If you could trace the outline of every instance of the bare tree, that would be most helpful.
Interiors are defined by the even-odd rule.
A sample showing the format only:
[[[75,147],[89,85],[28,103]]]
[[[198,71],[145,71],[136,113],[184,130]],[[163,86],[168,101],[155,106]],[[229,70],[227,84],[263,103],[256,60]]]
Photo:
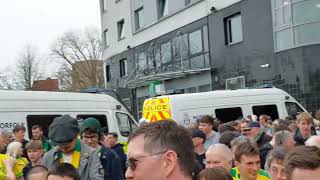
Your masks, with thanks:
[[[39,67],[39,60],[36,54],[36,52],[35,48],[30,45],[26,45],[22,52],[19,55],[17,60],[16,69],[16,75],[14,81],[15,81],[14,85],[19,89],[30,90],[32,89],[33,82],[42,78],[42,74]]]
[[[102,52],[102,44],[101,40],[100,33],[97,29],[91,28],[92,29],[87,29],[83,32],[79,32],[73,31],[65,32],[55,43],[51,51],[54,59],[60,63],[60,67],[56,75],[60,80],[63,84],[67,90],[78,90],[83,88],[96,87],[103,87],[104,82],[103,77],[103,61],[101,60]]]

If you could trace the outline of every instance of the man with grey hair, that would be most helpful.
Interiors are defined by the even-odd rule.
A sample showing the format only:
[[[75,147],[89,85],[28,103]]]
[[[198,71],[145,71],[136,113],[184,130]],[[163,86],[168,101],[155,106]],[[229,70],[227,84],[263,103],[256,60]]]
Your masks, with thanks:
[[[13,135],[12,131],[10,131],[6,129],[5,128],[2,132],[1,130],[1,135],[0,133],[3,142],[4,144],[4,146],[0,151],[2,154],[5,154],[6,150],[6,146],[12,142],[13,140]]]
[[[262,168],[265,167],[265,164],[268,153],[274,148],[280,146],[290,150],[295,146],[294,134],[289,131],[285,130],[281,131],[279,131],[274,134],[272,141],[274,143],[268,143],[261,147],[260,150],[260,154],[261,166]]]
[[[319,148],[320,148],[320,136],[312,136],[305,142],[306,146],[315,146]]]
[[[214,144],[216,145],[211,145],[208,149],[206,153],[206,168],[222,167],[226,169],[229,172],[231,170],[232,166],[232,157],[233,155],[231,151],[226,145],[222,144]]]

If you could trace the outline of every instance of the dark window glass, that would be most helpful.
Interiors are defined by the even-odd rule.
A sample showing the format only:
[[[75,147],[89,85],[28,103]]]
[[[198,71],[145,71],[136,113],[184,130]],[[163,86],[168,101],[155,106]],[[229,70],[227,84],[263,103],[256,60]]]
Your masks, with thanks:
[[[106,68],[106,80],[108,83],[111,79],[110,65],[107,65]]]
[[[127,60],[126,59],[122,59],[121,61],[120,59],[120,77],[128,76],[127,75]]]
[[[216,118],[217,118],[223,123],[229,122],[232,121],[239,119],[241,119],[243,116],[242,109],[239,107],[230,107],[232,108],[227,108],[217,109],[215,110]]]
[[[48,129],[49,125],[53,122],[54,118],[61,116],[63,116],[59,114],[54,114],[56,115],[27,115],[27,122],[29,137],[31,140],[32,136],[32,126],[35,125],[39,125],[43,127],[44,136],[46,136],[47,138],[48,133]]]
[[[304,111],[297,103],[291,102],[285,102],[285,104],[287,111],[288,115],[293,116],[295,118],[297,114],[302,113],[300,112],[304,112]]]
[[[271,117],[272,120],[278,119],[279,117],[277,106],[275,104],[273,105],[262,105],[254,106],[252,107],[253,113],[254,114],[258,116],[258,117],[263,114],[265,114]]]
[[[129,115],[122,113],[116,113],[116,116],[117,120],[120,133],[122,136],[127,137],[129,136],[131,132],[137,128],[136,124],[134,122]]]

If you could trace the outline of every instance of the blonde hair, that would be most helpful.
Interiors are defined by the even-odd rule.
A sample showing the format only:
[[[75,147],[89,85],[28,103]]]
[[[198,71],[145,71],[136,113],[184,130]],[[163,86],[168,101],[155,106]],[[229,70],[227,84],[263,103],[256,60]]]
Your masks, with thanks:
[[[295,117],[297,117],[297,121],[298,123],[302,120],[304,120],[308,122],[308,123],[312,123],[313,121],[313,117],[309,114],[311,113],[306,112],[302,112]]]
[[[15,157],[20,156],[19,152],[22,147],[22,143],[18,142],[14,141],[16,142],[11,142],[7,147],[7,149],[6,154],[11,157]]]

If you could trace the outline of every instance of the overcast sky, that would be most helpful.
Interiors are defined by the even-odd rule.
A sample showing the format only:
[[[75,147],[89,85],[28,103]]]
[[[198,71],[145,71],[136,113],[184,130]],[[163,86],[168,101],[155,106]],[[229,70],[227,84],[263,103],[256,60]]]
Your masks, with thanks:
[[[14,62],[16,61],[17,55],[26,44],[31,44],[37,47],[40,54],[46,54],[54,40],[65,31],[76,29],[82,29],[93,26],[100,28],[100,21],[99,0],[0,0],[1,3],[0,8],[0,65],[0,70],[4,69],[8,66],[13,66]]]

